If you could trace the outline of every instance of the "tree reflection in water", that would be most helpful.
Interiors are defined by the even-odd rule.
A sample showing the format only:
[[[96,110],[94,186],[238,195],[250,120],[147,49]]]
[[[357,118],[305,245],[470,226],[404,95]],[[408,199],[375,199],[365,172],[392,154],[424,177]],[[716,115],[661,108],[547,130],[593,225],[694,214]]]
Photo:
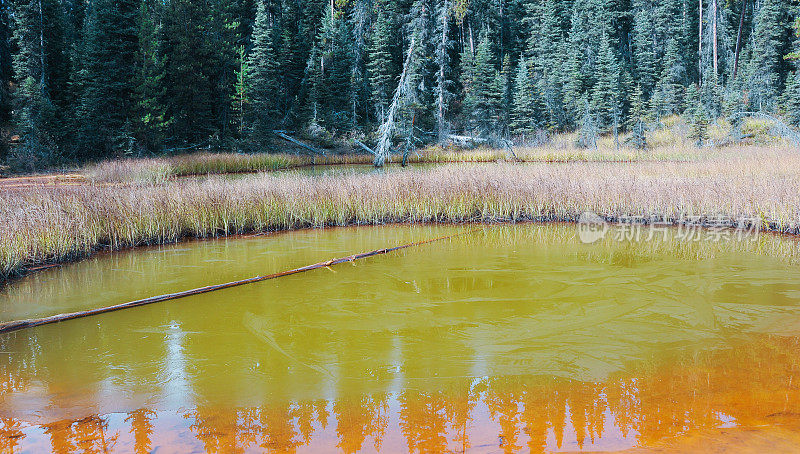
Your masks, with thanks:
[[[180,453],[201,450],[211,453],[330,451],[354,452],[365,451],[460,452],[498,450],[506,452],[678,446],[711,435],[713,442],[747,444],[753,441],[742,437],[725,438],[720,428],[751,428],[763,442],[766,433],[795,442],[800,431],[800,389],[794,376],[800,373],[800,337],[762,336],[737,347],[639,365],[604,382],[590,383],[550,377],[507,376],[478,379],[444,378],[434,390],[406,386],[398,393],[385,392],[359,398],[279,403],[246,408],[198,407],[176,413],[140,408],[123,415],[90,415],[38,425],[8,417],[0,418],[0,453],[51,451],[58,453],[148,452],[161,446]]]

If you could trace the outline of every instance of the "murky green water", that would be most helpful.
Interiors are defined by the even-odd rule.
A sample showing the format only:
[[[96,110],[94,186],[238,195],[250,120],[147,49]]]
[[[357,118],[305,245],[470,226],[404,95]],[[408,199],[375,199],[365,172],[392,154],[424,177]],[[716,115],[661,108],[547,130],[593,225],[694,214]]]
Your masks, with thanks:
[[[336,257],[469,231],[465,235],[339,266],[184,299],[17,332],[0,337],[0,444],[13,452],[55,450],[60,446],[92,446],[122,452],[160,448],[170,452],[318,451],[481,451],[617,449],[688,440],[697,433],[752,426],[775,428],[781,441],[794,437],[800,406],[796,374],[800,372],[800,287],[796,266],[763,252],[796,247],[793,240],[762,236],[757,242],[618,242],[611,238],[593,245],[581,244],[572,225],[505,226],[387,226],[304,231],[256,237],[197,242],[104,255],[31,276],[0,291],[0,320],[10,320],[86,309],[299,267]]]

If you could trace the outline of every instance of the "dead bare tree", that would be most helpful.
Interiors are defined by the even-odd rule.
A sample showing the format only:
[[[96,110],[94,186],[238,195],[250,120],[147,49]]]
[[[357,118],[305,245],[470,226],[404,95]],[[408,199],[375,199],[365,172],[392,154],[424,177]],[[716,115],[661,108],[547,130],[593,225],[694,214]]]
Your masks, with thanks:
[[[407,53],[400,79],[396,89],[388,112],[383,123],[379,129],[379,138],[377,146],[375,150],[374,167],[382,167],[390,157],[392,141],[397,127],[396,119],[401,107],[412,92],[412,88],[408,76],[410,66],[414,53],[415,43],[415,39],[412,37]]]
[[[713,53],[713,63],[714,77],[716,78],[718,75],[718,40],[717,27],[718,17],[717,0],[712,0],[712,31]]]

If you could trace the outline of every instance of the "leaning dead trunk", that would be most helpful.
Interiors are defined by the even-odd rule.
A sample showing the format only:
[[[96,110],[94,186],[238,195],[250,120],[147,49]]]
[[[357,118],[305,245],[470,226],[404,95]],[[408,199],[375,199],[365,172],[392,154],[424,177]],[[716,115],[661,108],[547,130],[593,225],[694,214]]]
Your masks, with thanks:
[[[404,65],[400,80],[384,122],[379,129],[379,138],[375,153],[374,163],[375,167],[382,167],[388,159],[391,151],[391,144],[396,128],[396,117],[402,104],[411,92],[408,74],[410,65],[414,50],[415,40],[412,38]]]

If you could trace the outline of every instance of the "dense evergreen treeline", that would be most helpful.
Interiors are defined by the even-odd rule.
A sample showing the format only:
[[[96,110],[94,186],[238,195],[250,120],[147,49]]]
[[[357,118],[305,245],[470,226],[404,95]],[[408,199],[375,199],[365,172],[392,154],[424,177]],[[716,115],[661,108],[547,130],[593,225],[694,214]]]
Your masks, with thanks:
[[[410,44],[414,42],[408,70],[412,96],[400,109],[404,131],[422,141],[433,142],[453,132],[488,137],[533,136],[543,131],[639,131],[670,114],[685,114],[700,122],[742,111],[763,111],[783,115],[796,125],[800,120],[800,75],[793,57],[800,47],[800,4],[795,0],[0,0],[0,123],[7,125],[2,158],[12,165],[40,166],[67,160],[95,159],[122,153],[177,151],[205,148],[255,150],[271,140],[274,129],[337,133],[372,132],[385,120]]]

